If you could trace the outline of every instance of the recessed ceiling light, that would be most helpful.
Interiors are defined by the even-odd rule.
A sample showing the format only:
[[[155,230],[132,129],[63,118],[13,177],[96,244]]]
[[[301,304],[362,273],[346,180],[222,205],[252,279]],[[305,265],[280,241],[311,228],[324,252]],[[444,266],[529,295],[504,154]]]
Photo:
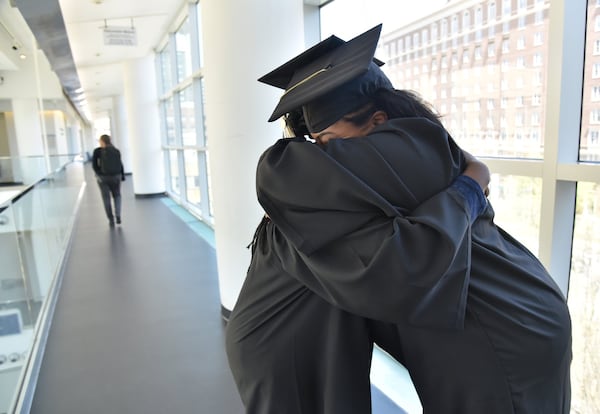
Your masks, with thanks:
[[[20,59],[24,60],[28,57],[23,53],[21,53],[19,56]]]

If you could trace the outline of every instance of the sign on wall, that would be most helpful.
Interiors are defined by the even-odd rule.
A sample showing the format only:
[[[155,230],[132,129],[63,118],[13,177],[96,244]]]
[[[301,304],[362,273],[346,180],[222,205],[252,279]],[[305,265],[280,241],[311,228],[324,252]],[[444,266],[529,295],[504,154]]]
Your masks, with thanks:
[[[132,46],[137,46],[137,36],[135,27],[123,26],[105,26],[104,29],[104,41],[105,45]]]

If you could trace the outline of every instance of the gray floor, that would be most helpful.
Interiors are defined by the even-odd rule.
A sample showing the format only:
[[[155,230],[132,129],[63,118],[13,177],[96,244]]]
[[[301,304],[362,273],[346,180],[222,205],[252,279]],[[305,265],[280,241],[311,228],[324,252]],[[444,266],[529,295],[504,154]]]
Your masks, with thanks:
[[[231,414],[244,413],[229,370],[224,350],[224,325],[221,318],[216,272],[216,262],[213,248],[193,231],[158,198],[134,198],[130,176],[123,186],[123,225],[110,229],[102,209],[99,192],[88,165],[86,175],[88,182],[74,230],[71,251],[66,263],[64,277],[46,347],[31,412],[35,414],[142,414],[185,413]],[[390,414],[403,412],[374,388],[374,414]]]

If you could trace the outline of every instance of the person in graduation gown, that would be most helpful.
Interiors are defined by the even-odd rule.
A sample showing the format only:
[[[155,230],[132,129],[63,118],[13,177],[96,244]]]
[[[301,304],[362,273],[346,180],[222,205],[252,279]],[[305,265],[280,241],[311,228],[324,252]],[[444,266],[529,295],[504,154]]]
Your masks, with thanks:
[[[483,195],[487,182],[477,163],[457,147],[434,115],[412,94],[395,91],[372,57],[380,28],[375,28],[349,42],[326,41],[268,75],[266,81],[287,90],[271,118],[296,117],[293,129],[301,135],[309,131],[317,144],[302,138],[280,140],[262,155],[257,171],[257,195],[269,218],[258,228],[251,267],[228,326],[227,348],[232,370],[248,412],[329,412],[368,413],[368,402],[368,363],[373,340],[408,368],[426,413],[568,413],[569,405],[570,321],[564,297],[542,265],[527,249],[493,223],[493,210]],[[356,66],[357,49],[368,57],[362,69],[330,88],[311,86],[308,92],[302,88],[317,77],[313,62],[329,71],[352,58],[351,70]],[[337,78],[351,71],[347,65]]]

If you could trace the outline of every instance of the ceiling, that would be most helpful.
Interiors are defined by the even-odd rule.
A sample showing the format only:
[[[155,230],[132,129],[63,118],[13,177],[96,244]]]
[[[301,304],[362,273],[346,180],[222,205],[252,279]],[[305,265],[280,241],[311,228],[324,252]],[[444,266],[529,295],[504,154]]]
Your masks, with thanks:
[[[113,97],[123,93],[123,62],[149,55],[161,40],[174,22],[175,17],[182,9],[187,0],[170,1],[160,0],[59,0],[72,54],[82,88],[86,98],[92,118],[104,115],[111,109]],[[137,42],[136,46],[120,45],[106,45],[104,39],[104,30],[106,26],[112,27],[135,28]]]
[[[12,6],[18,9],[59,78],[66,94],[84,119],[91,121],[110,115],[114,97],[123,94],[123,62],[149,55],[165,37],[165,33],[177,30],[177,18],[190,0],[8,0]],[[116,45],[106,44],[104,35],[106,27],[113,28],[135,29],[137,43],[133,45]],[[322,5],[332,0],[304,0],[305,4]]]
[[[83,117],[90,121],[110,115],[114,97],[123,94],[123,62],[150,55],[168,31],[173,30],[176,18],[188,0],[40,0],[10,0],[11,4],[18,8],[60,80],[65,92]],[[106,26],[110,28],[135,29],[136,45],[122,45],[106,44],[104,34]]]

